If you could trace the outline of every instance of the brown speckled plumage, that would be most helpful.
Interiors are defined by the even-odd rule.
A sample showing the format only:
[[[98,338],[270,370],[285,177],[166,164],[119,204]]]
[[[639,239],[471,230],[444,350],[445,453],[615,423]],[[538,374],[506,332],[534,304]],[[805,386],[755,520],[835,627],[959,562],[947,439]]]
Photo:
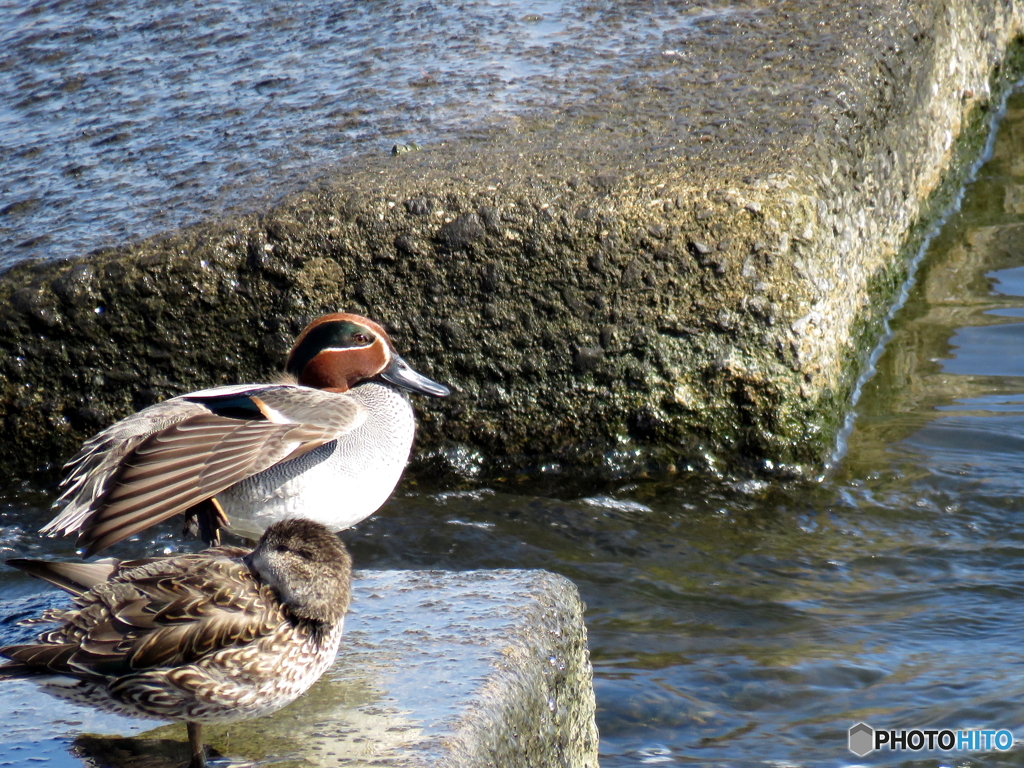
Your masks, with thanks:
[[[0,668],[0,677],[37,677],[49,693],[118,714],[189,721],[196,765],[202,764],[197,723],[230,722],[270,713],[294,700],[312,685],[335,659],[350,598],[351,561],[341,542],[321,524],[299,518],[272,524],[252,551],[234,547],[216,547],[196,554],[123,562],[108,560],[85,564],[16,560],[8,562],[75,595],[72,609],[46,612],[40,620],[58,624],[40,634],[35,643],[0,648],[0,655],[11,660]]]

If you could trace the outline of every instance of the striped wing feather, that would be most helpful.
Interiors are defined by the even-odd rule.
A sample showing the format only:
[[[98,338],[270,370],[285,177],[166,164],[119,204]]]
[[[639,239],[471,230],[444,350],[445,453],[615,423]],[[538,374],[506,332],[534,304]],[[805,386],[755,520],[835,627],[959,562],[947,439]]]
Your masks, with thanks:
[[[128,432],[116,425],[90,441],[69,465],[74,468],[66,480],[68,507],[42,530],[48,533],[80,531],[79,544],[92,554],[216,495],[240,481],[343,436],[363,422],[366,413],[362,406],[346,395],[297,386],[280,385],[240,392],[234,387],[190,395],[152,407],[159,408],[176,402],[182,405],[161,410],[153,423],[159,427],[143,435],[133,434],[126,438],[129,448],[111,443]],[[148,409],[120,423],[130,422],[147,414]],[[103,477],[82,477],[90,472],[103,473]]]
[[[16,567],[33,576],[60,588],[73,595],[80,595],[97,585],[107,581],[120,567],[119,561],[109,558],[89,563],[65,562],[51,562],[18,558],[14,558],[4,561],[9,565]]]
[[[67,534],[79,530],[84,521],[94,510],[93,506],[123,459],[151,435],[191,416],[207,412],[203,405],[176,398],[153,405],[103,430],[85,442],[80,450],[65,465],[66,476],[61,484],[63,490],[55,505],[65,505],[57,516],[41,529],[42,533],[50,535]]]
[[[0,669],[5,676],[20,674],[59,674],[81,679],[106,679],[145,670],[188,664],[221,649],[240,646],[271,633],[288,619],[269,588],[258,583],[237,556],[246,551],[234,548],[221,548],[194,555],[147,561],[133,568],[122,568],[110,580],[75,598],[76,607],[63,615],[61,627],[41,635],[37,643],[0,648],[0,654],[15,662]],[[215,602],[209,600],[211,591],[219,596]],[[215,553],[222,555],[211,562],[209,555]]]

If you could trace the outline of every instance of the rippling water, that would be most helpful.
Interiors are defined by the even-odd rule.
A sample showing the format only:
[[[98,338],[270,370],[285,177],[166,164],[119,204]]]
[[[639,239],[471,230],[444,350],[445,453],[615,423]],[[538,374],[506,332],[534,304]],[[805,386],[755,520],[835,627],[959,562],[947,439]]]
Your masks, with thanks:
[[[641,0],[591,3],[580,0],[466,0],[459,2],[377,0],[372,3],[307,0],[240,2],[236,0],[140,0],[130,3],[107,0],[0,0],[0,244],[0,269],[27,258],[64,258],[197,221],[216,211],[248,209],[269,195],[280,196],[352,154],[378,154],[384,163],[394,143],[436,144],[537,109],[550,110],[567,100],[589,98],[579,90],[583,72],[599,73],[604,84],[633,74],[642,61],[684,44],[698,22],[732,10]]]
[[[847,453],[835,475],[818,484],[783,485],[683,477],[588,488],[555,477],[539,483],[445,492],[408,485],[382,512],[345,536],[360,566],[378,568],[542,567],[561,572],[576,581],[586,601],[605,767],[688,763],[702,766],[1021,765],[1024,753],[875,753],[859,760],[846,750],[846,729],[860,719],[884,728],[1007,728],[1024,739],[1024,610],[1024,321],[1024,96],[1012,97],[994,154],[927,255],[875,375],[865,388]],[[0,764],[81,765],[69,751],[74,732],[127,733],[144,728],[55,703],[25,683],[5,689],[10,712],[0,733]],[[72,556],[70,543],[36,538],[52,493],[24,488],[7,492],[0,516],[0,553]],[[267,72],[295,72],[262,94],[256,74],[237,87],[251,102],[238,108],[245,119],[258,118],[274,99],[287,100],[306,70],[295,50],[290,70],[265,50]],[[8,570],[0,571],[0,642],[22,636],[11,620],[38,605],[38,586]],[[180,158],[183,167],[227,146],[196,117],[196,148]],[[95,143],[121,130],[113,123],[83,142],[96,154],[84,174],[103,164],[104,146],[132,146],[133,128],[122,142]],[[174,529],[166,526],[151,540],[123,546],[122,552],[159,551],[176,546]],[[189,23],[173,5],[148,5],[157,37],[166,25]],[[153,119],[192,119],[184,96],[174,106],[139,105]],[[323,29],[325,13],[299,4],[282,13],[297,25],[304,11],[313,13],[308,30]],[[95,7],[55,3],[45,13],[81,13],[84,35]],[[31,108],[44,110],[66,98],[55,79]],[[184,67],[167,92],[187,94],[199,70]],[[234,150],[244,163],[276,162],[248,155],[243,141]],[[408,80],[387,109],[406,104]],[[153,163],[166,164],[168,148],[156,148]],[[35,45],[74,47],[45,37]],[[202,38],[195,43],[198,62],[207,54]],[[144,145],[131,172],[145,168]],[[416,128],[405,127],[393,137],[416,136]],[[117,226],[135,227],[130,215]],[[244,34],[263,34],[252,23]]]

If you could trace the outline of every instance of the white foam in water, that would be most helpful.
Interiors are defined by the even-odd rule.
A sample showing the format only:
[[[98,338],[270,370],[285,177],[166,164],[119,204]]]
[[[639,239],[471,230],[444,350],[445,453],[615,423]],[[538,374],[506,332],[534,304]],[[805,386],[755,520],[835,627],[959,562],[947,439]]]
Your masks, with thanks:
[[[603,495],[598,496],[582,498],[581,501],[591,506],[620,512],[643,513],[652,513],[651,508],[638,502],[627,500],[621,500]]]

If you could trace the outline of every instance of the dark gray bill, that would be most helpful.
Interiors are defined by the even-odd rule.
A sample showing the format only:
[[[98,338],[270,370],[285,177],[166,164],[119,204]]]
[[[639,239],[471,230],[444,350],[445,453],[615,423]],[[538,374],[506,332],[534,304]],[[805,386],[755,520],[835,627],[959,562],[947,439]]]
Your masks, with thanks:
[[[444,397],[450,395],[450,389],[420,374],[414,370],[396,353],[392,353],[392,362],[379,376],[385,380],[397,386],[412,392],[439,397]]]

